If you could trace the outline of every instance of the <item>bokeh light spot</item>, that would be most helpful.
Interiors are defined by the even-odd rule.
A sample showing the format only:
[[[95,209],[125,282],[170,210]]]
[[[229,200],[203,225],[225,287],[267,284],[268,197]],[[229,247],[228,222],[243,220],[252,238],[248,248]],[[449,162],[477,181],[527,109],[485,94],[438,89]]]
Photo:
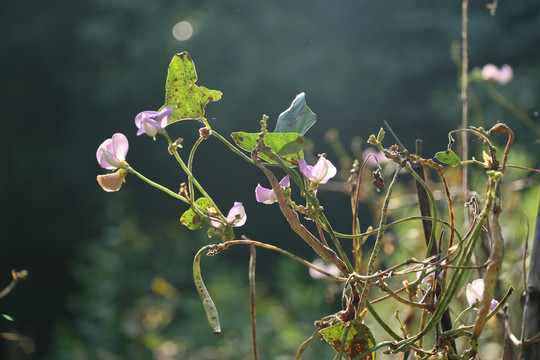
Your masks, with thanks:
[[[193,27],[191,23],[187,21],[180,21],[174,25],[172,32],[173,35],[177,40],[182,41],[188,40],[193,34]]]

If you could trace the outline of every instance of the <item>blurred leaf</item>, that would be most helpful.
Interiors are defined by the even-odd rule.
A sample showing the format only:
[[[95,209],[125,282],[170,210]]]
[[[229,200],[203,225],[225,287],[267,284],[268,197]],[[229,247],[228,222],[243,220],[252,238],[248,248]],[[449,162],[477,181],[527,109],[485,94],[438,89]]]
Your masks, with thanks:
[[[362,352],[375,346],[375,339],[370,329],[359,321],[353,321],[346,323],[342,322],[328,328],[321,330],[321,333],[326,341],[333,347],[335,351],[339,353],[341,348],[344,333],[347,327],[350,326],[346,339],[346,342],[344,346],[344,353],[347,354],[348,358],[353,359],[362,353]],[[373,352],[369,355],[364,357],[363,359],[375,360],[376,353]]]
[[[191,208],[184,212],[180,219],[181,223],[187,227],[192,230],[196,230],[202,227],[203,221],[200,216]],[[195,204],[204,209],[207,209],[213,206],[211,201],[204,197],[196,200]]]
[[[13,322],[15,320],[10,316],[5,314],[1,314],[3,318],[4,318],[9,321]]]
[[[278,155],[284,162],[291,166],[297,166],[299,160],[303,158],[303,149],[305,145],[305,140],[303,136],[297,133],[267,133],[264,138],[266,145],[272,148],[272,151]],[[259,133],[232,132],[232,137],[236,144],[243,149],[250,152],[254,149],[257,144],[257,138],[259,137]],[[263,159],[269,162],[276,163],[261,152],[259,156]]]
[[[293,132],[303,136],[316,121],[317,117],[306,104],[304,91],[296,96],[290,107],[279,115],[274,133],[289,133]]]
[[[441,162],[449,165],[453,167],[455,167],[461,164],[461,160],[452,150],[448,150],[444,152],[439,152],[435,154],[435,158]]]
[[[173,106],[173,111],[168,123],[170,124],[181,120],[198,119],[203,117],[205,112],[205,107],[209,101],[217,101],[221,99],[222,92],[215,90],[210,90],[204,87],[200,87],[194,84],[197,80],[197,75],[194,63],[189,54],[185,51],[174,55],[170,63],[166,82],[166,88],[165,103],[161,109],[167,106]]]
[[[152,280],[151,284],[151,288],[154,293],[165,297],[171,298],[175,298],[179,293],[178,289],[168,281],[162,277],[156,277]]]

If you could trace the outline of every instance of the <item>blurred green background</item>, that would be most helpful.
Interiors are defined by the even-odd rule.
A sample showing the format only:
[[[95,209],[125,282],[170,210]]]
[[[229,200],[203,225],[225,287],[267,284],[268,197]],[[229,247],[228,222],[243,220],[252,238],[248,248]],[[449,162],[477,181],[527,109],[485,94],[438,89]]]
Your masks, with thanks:
[[[223,99],[207,106],[207,116],[215,130],[226,136],[233,131],[257,132],[262,113],[270,116],[270,128],[299,92],[305,91],[308,105],[318,116],[318,122],[307,135],[313,143],[312,154],[327,152],[332,162],[338,159],[324,133],[335,127],[348,154],[353,157],[354,135],[364,140],[387,120],[407,147],[413,148],[415,138],[423,139],[425,157],[446,148],[447,132],[461,125],[461,106],[454,53],[461,36],[461,2],[387,1],[239,1],[96,0],[92,1],[4,2],[0,7],[1,51],[1,81],[3,168],[0,177],[1,221],[0,284],[9,284],[11,269],[27,269],[31,276],[0,302],[0,312],[15,319],[0,318],[0,333],[18,334],[17,340],[1,340],[1,359],[250,359],[248,295],[248,248],[234,248],[213,258],[203,258],[203,274],[219,308],[224,334],[212,336],[191,278],[191,261],[198,248],[213,241],[203,233],[189,232],[177,221],[186,207],[130,176],[120,193],[104,194],[94,178],[104,172],[94,159],[97,146],[115,132],[125,133],[130,140],[129,163],[140,172],[174,190],[186,178],[167,153],[165,141],[135,136],[134,116],[141,111],[159,108],[163,104],[166,70],[173,53],[188,50],[196,63],[200,85],[223,91]],[[306,269],[265,250],[258,250],[259,349],[263,359],[289,359],[299,344],[313,332],[313,321],[340,309],[338,290],[331,282],[310,279]],[[483,0],[469,5],[469,52],[471,69],[488,63],[512,65],[515,80],[497,90],[539,124],[540,92],[540,2],[531,0],[517,2],[500,1],[496,16],[490,16]],[[308,247],[293,234],[275,206],[257,204],[252,193],[257,183],[268,186],[259,170],[226,152],[224,146],[213,139],[201,144],[194,172],[225,212],[236,201],[244,202],[249,222],[235,233],[269,242],[312,260]],[[482,84],[471,84],[471,124],[489,127],[497,121],[507,122],[516,132],[521,164],[539,167],[539,136],[491,98]],[[350,232],[349,199],[340,192],[321,192],[321,199],[336,230]],[[516,179],[527,175],[523,193],[515,192],[515,203],[535,210],[538,178],[518,172]],[[185,122],[171,128],[171,136],[184,137],[186,149],[195,141],[201,123]],[[331,358],[331,347],[317,341],[308,359]],[[182,20],[191,23],[193,34],[182,41],[172,29]],[[364,205],[363,229],[378,217]],[[407,249],[396,245],[396,258],[412,256]]]

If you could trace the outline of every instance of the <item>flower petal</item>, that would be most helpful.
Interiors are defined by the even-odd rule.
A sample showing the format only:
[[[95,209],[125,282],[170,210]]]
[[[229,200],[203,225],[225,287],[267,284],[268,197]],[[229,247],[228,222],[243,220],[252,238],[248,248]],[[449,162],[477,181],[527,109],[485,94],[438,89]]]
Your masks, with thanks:
[[[467,301],[471,307],[473,305],[481,299],[481,294],[478,293],[472,284],[468,284],[466,290],[466,295]]]
[[[307,179],[311,180],[312,176],[312,171],[311,173],[312,166],[307,165],[307,163],[304,159],[300,159],[299,162],[299,168],[301,172]]]
[[[127,173],[126,171],[122,169],[116,172],[104,175],[98,175],[97,180],[102,189],[107,192],[113,192],[118,191],[121,187],[124,181],[124,179]]]
[[[505,64],[506,65],[503,65],[499,71],[497,82],[498,81],[500,85],[505,85],[511,81],[513,77],[513,71],[511,67],[509,65]]]
[[[127,138],[121,133],[116,133],[111,138],[104,141],[99,147],[96,153],[96,157],[98,162],[102,168],[108,169],[112,169],[119,168],[125,159],[129,146]]]
[[[257,201],[261,203],[267,204],[271,204],[277,201],[277,199],[274,193],[273,189],[268,189],[263,187],[258,184],[255,190],[255,196]]]
[[[486,64],[483,68],[481,72],[482,79],[486,81],[490,81],[490,80],[498,82],[501,85],[505,85],[511,81],[513,77],[513,71],[511,67],[507,64],[503,65],[500,69],[496,66],[492,64]]]
[[[144,111],[139,113],[135,118],[135,123],[139,130],[138,129],[137,136],[145,133],[153,138],[157,133],[157,132],[165,128],[168,124],[169,119],[172,113],[172,106],[167,106],[158,112],[154,111]]]
[[[493,299],[492,300],[490,306],[490,312],[494,310],[499,304],[499,302],[497,300]]]
[[[333,164],[324,156],[320,156],[318,162],[313,166],[308,166],[304,159],[300,159],[299,166],[300,170],[304,176],[315,184],[326,183],[329,179],[333,177],[337,174],[337,170]]]
[[[233,225],[235,227],[239,227],[245,224],[245,223],[247,219],[247,215],[243,206],[241,202],[235,202],[233,207],[230,210],[227,216],[227,221]]]
[[[161,129],[165,128],[168,124],[168,122],[173,110],[172,106],[166,106],[156,115],[155,120],[159,124]]]
[[[108,143],[112,143],[112,139],[107,139],[99,146],[96,153],[96,157],[99,164],[102,168],[109,169],[114,169],[114,166],[113,166],[106,160],[105,155],[106,150],[107,152],[107,147],[110,147]]]
[[[289,175],[286,175],[279,183],[281,188],[284,189],[290,186],[290,180]]]
[[[136,115],[135,119],[135,123],[138,128],[139,128],[142,126],[142,122],[144,118],[154,118],[158,113],[155,111],[143,111]]]
[[[112,137],[113,146],[114,150],[114,154],[118,160],[123,161],[127,158],[126,157],[129,147],[129,144],[127,139],[126,136],[121,133],[115,133]]]
[[[483,80],[487,81],[496,79],[497,76],[499,71],[497,67],[495,65],[491,64],[487,64],[482,68],[481,75]]]
[[[327,183],[327,182],[337,174],[337,169],[329,160],[325,159],[325,160],[327,164],[327,170],[326,174],[324,178],[321,182],[323,184]]]
[[[342,273],[341,272],[337,266],[331,263],[326,263],[319,259],[315,259],[312,263],[314,265],[318,268],[328,273],[333,275],[338,276]],[[329,278],[324,274],[312,268],[309,268],[309,273],[312,278],[316,279],[320,279]]]
[[[144,133],[145,133],[149,136],[154,137],[160,129],[161,129],[159,124],[154,120],[150,118],[148,118],[144,113],[142,117],[141,125],[137,133],[137,137],[138,136]]]
[[[477,302],[482,300],[482,298],[484,290],[484,280],[482,279],[477,279],[467,285],[466,292],[466,294],[467,300],[470,306],[471,306]]]
[[[316,183],[321,183],[325,178],[328,171],[328,164],[325,158],[321,156],[315,165],[313,166],[312,171],[312,178],[311,180]]]

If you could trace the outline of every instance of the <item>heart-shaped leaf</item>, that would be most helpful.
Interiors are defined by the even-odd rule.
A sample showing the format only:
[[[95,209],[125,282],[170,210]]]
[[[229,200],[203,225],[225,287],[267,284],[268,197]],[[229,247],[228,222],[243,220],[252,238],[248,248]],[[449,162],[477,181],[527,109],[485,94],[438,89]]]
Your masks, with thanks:
[[[290,107],[279,115],[274,133],[297,133],[303,136],[316,121],[317,117],[306,104],[305,97],[305,93],[302,92],[296,96]]]
[[[298,166],[299,160],[303,158],[303,149],[305,146],[305,138],[297,133],[267,133],[264,138],[264,140],[267,146],[271,147],[272,151],[278,155],[288,166]],[[234,132],[231,136],[237,145],[246,151],[251,152],[257,144],[259,133]],[[263,159],[269,162],[275,163],[277,162],[260,152],[259,156]]]
[[[435,158],[441,162],[451,166],[454,167],[458,166],[461,164],[461,160],[452,150],[448,150],[444,152],[439,152],[435,154]]]
[[[349,330],[346,337],[344,347],[344,352],[348,357],[350,359],[354,359],[363,352],[375,346],[375,339],[370,329],[359,321],[358,320],[354,320],[346,323],[342,322],[327,328],[322,329],[321,333],[325,340],[333,347],[336,352],[340,352],[345,331],[349,325]],[[372,353],[362,358],[362,360],[375,360],[376,353],[372,351]]]
[[[173,111],[168,123],[170,124],[181,120],[196,119],[203,118],[205,111],[205,107],[209,101],[217,101],[221,99],[222,93],[216,90],[210,90],[204,87],[200,87],[194,84],[197,80],[197,75],[194,63],[189,54],[185,51],[181,53],[175,54],[170,63],[166,83],[166,88],[165,103],[161,109],[167,106],[173,106]]]
[[[192,208],[191,208],[184,212],[180,219],[181,223],[187,227],[192,230],[196,230],[200,228],[203,224],[203,220],[200,215],[195,212]],[[196,200],[195,204],[204,209],[208,209],[213,206],[211,201],[204,197]]]

